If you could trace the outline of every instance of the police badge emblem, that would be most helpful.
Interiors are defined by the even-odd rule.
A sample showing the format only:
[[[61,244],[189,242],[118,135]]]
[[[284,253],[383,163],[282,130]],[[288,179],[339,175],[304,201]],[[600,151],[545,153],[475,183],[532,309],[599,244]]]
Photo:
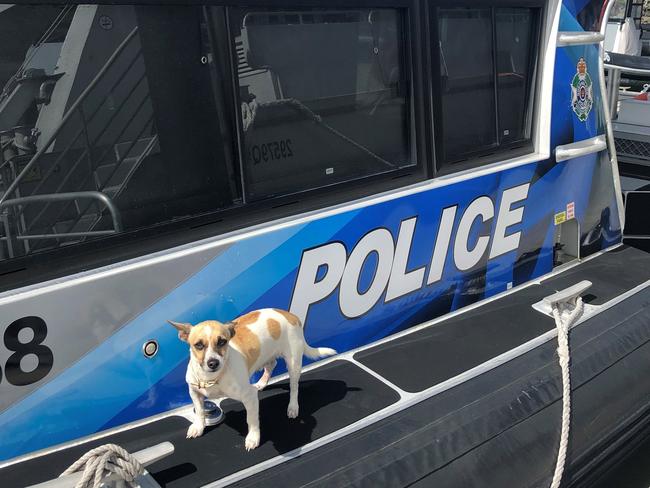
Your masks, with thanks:
[[[586,121],[593,105],[592,79],[587,71],[587,64],[582,56],[577,63],[577,72],[574,76],[571,83],[572,95],[572,108],[574,112],[582,122]]]

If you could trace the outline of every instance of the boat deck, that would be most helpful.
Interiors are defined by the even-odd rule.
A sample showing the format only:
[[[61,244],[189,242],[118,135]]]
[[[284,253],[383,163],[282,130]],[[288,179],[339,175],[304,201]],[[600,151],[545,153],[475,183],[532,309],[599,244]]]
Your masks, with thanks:
[[[271,383],[260,395],[261,446],[248,454],[243,446],[246,429],[244,408],[237,402],[224,401],[225,420],[198,439],[186,440],[187,419],[173,416],[0,469],[3,486],[24,486],[54,478],[87,450],[112,441],[132,452],[168,440],[175,446],[174,454],[150,466],[149,471],[161,486],[176,487],[235,484],[239,486],[336,486],[345,485],[508,486],[513,477],[521,476],[522,486],[542,486],[552,475],[559,437],[561,385],[552,318],[534,310],[530,305],[557,291],[586,279],[593,283],[584,301],[603,308],[573,329],[571,340],[572,355],[573,419],[567,475],[569,481],[577,481],[622,438],[630,425],[647,421],[650,404],[650,376],[646,371],[650,353],[650,254],[623,245],[543,281],[410,333],[401,334],[351,354],[346,354],[303,373],[300,386],[300,417],[295,420],[287,420],[288,382]],[[624,412],[636,412],[632,419]]]

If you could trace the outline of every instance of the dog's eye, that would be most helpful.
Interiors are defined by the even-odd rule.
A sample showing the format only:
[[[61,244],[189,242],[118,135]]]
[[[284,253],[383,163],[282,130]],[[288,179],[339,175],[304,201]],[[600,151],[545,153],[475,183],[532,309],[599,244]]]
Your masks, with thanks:
[[[204,345],[202,342],[198,342],[193,346],[198,350],[203,350],[205,346]]]
[[[225,345],[227,341],[224,338],[220,337],[217,342],[217,347],[221,347]]]

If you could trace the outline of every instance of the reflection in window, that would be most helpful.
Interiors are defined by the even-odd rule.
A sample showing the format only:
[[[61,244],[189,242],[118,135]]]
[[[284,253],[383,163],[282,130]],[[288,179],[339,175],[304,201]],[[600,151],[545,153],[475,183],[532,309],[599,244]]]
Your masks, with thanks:
[[[300,10],[272,11],[242,10],[233,22],[237,52],[242,124],[245,135],[245,158],[244,162],[245,193],[251,199],[306,190],[371,175],[393,171],[414,164],[410,148],[408,78],[404,65],[402,20],[399,11],[389,9],[363,10]]]
[[[0,30],[4,39],[0,49],[0,82],[4,87],[0,96],[0,193],[6,202],[0,213],[0,260],[52,249],[93,238],[169,222],[233,205],[238,195],[226,168],[230,159],[221,139],[213,85],[213,58],[206,33],[207,20],[201,7],[90,5],[75,6],[9,5],[0,8]],[[18,204],[23,197],[29,197],[34,201]]]

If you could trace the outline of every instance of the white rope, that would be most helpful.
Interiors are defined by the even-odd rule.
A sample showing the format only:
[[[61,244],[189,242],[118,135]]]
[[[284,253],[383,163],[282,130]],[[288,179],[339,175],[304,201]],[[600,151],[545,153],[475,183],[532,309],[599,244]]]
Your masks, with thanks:
[[[126,482],[129,486],[136,487],[139,485],[134,480],[144,472],[144,468],[136,458],[120,446],[113,444],[105,444],[89,451],[62,473],[60,477],[74,473],[83,470],[82,478],[75,486],[75,488],[99,488],[104,478],[109,475],[114,474]]]
[[[555,470],[551,484],[551,488],[559,488],[564,469],[568,445],[570,425],[571,397],[570,372],[569,369],[570,362],[569,333],[571,326],[579,319],[583,312],[584,306],[582,299],[578,296],[575,307],[563,321],[559,306],[553,308],[553,312],[558,334],[558,349],[557,349],[562,375],[562,418],[560,442]]]

